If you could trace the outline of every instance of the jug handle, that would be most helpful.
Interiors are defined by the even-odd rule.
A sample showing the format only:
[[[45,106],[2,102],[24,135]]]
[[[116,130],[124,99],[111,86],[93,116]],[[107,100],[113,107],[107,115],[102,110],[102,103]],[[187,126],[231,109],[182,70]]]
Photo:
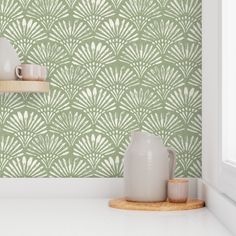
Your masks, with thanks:
[[[174,174],[176,166],[176,153],[174,149],[168,147],[167,149],[169,153],[169,177],[171,180],[174,176]]]

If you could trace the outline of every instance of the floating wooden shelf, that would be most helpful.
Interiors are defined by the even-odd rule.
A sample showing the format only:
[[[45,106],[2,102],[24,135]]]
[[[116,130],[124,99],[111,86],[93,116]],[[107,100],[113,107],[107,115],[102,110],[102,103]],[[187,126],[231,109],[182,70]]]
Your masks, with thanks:
[[[5,81],[0,81],[0,92],[8,92],[6,93],[15,92],[15,93],[28,92],[45,93],[49,92],[49,82],[43,81],[22,81],[18,80],[12,81],[7,80]]]
[[[201,208],[205,205],[204,201],[195,199],[193,200],[189,200],[185,203],[171,203],[167,201],[165,202],[157,202],[147,203],[126,201],[123,197],[119,199],[114,199],[109,201],[109,206],[113,208],[123,209],[128,210],[135,210],[154,211],[176,211],[189,210]]]

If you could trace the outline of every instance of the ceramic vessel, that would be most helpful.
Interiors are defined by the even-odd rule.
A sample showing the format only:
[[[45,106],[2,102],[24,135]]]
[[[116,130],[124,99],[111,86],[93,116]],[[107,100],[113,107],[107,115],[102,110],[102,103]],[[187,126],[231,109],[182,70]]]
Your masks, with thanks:
[[[187,201],[188,197],[188,180],[186,179],[173,179],[168,181],[168,199],[170,202],[179,203],[184,203]]]
[[[16,74],[19,79],[31,81],[36,81],[41,79],[41,66],[36,64],[20,64],[22,65],[18,65],[15,70],[16,70]]]
[[[165,201],[167,197],[167,181],[172,178],[174,174],[176,158],[175,153],[172,149],[165,147],[160,137],[155,135],[144,132],[134,132],[131,136],[131,141],[125,154],[124,167],[125,192],[125,196],[128,201],[149,202]]]
[[[20,64],[20,60],[15,50],[8,39],[1,37],[0,38],[0,80],[16,80],[17,78],[15,71],[16,66]]]

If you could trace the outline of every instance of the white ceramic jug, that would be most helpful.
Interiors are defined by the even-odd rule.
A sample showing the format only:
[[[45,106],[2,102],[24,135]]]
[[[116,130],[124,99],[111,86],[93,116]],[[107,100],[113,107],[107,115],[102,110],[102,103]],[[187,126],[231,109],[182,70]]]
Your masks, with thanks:
[[[155,135],[144,132],[134,132],[131,136],[131,141],[125,154],[124,167],[125,193],[126,199],[130,201],[149,202],[165,201],[167,197],[167,181],[173,177],[175,168],[176,158],[175,152],[171,149],[164,146],[160,137]]]
[[[0,40],[0,80],[16,80],[17,78],[15,71],[16,66],[20,64],[20,61],[18,56],[15,50],[8,39],[1,37]]]

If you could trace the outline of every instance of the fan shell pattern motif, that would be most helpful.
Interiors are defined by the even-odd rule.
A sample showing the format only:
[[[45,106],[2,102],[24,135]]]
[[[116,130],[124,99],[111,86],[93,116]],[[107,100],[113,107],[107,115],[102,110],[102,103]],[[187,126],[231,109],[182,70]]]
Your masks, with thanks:
[[[48,76],[51,86],[49,94],[0,94],[0,177],[121,177],[123,173],[123,159],[131,131],[141,130],[160,135],[167,146],[171,146],[177,151],[177,164],[175,177],[201,177],[201,0],[26,0],[1,0],[0,15],[0,35],[10,40],[20,57],[22,63],[36,63],[48,66]]]

